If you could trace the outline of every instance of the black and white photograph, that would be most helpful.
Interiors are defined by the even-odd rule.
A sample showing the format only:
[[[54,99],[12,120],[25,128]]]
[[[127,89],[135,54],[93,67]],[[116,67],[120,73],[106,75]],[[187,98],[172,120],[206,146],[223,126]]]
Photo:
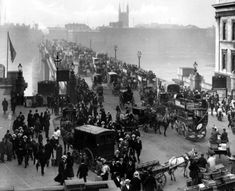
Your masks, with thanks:
[[[235,191],[235,0],[0,0],[0,102],[2,103],[0,111],[0,190],[5,191],[169,191]]]

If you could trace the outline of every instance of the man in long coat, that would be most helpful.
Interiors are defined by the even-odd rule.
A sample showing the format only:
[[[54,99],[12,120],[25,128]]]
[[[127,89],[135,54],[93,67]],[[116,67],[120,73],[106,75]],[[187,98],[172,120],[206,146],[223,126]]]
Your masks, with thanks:
[[[13,150],[13,145],[9,138],[7,138],[5,144],[6,149],[7,161],[11,161],[12,160]]]
[[[157,184],[152,172],[153,171],[149,171],[148,174],[148,175],[145,179],[144,181],[143,179],[143,190],[146,191],[155,191],[157,188]]]
[[[77,172],[77,176],[78,178],[78,174],[80,179],[83,178],[85,183],[87,181],[86,178],[88,174],[88,166],[84,163],[84,159],[83,158]]]
[[[1,162],[5,162],[4,157],[6,150],[5,141],[4,137],[0,143],[0,158]]]
[[[6,113],[6,112],[8,109],[8,103],[5,97],[3,101],[2,100],[2,105],[4,113],[5,115]]]

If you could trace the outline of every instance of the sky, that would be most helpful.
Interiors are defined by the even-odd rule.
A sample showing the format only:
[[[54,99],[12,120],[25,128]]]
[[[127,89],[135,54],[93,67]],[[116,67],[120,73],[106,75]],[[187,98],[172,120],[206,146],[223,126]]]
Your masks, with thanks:
[[[37,23],[41,28],[45,28],[49,26],[62,26],[67,23],[83,23],[87,24],[91,27],[94,28],[98,26],[108,25],[110,22],[114,22],[118,20],[118,8],[120,3],[122,9],[126,8],[126,4],[129,3],[130,15],[129,19],[130,21],[130,27],[139,24],[148,24],[152,23],[189,25],[195,25],[201,27],[209,27],[215,24],[213,3],[215,3],[215,0],[0,0],[2,20],[7,22],[18,23],[33,24]]]

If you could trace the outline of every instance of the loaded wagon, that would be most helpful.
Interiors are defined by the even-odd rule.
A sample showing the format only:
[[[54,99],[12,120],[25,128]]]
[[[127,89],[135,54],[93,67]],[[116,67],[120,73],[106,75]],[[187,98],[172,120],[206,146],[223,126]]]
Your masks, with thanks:
[[[154,161],[150,161],[142,163],[138,165],[137,166],[136,170],[140,172],[140,176],[142,177],[146,176],[145,174],[149,172],[147,171],[151,171],[152,172],[154,176],[156,181],[161,185],[161,187],[162,189],[165,185],[167,181],[167,180],[165,173],[169,171],[169,166],[164,164],[165,165],[159,164],[161,163],[157,160],[152,160]]]

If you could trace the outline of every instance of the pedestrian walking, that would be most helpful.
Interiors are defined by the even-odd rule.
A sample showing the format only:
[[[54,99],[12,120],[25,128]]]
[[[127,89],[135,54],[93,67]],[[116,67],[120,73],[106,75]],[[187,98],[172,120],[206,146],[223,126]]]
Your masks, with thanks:
[[[41,174],[43,177],[44,173],[44,169],[48,159],[47,155],[45,151],[45,147],[42,147],[38,154],[38,163],[40,164],[41,170]]]
[[[42,132],[44,129],[44,125],[45,119],[44,121],[44,116],[43,112],[41,112],[39,117],[40,125],[40,131]]]
[[[82,158],[81,163],[78,169],[77,174],[77,178],[79,176],[80,179],[83,178],[84,182],[87,182],[87,178],[86,178],[88,174],[88,168],[87,164],[85,164],[84,158],[83,160]]]
[[[142,149],[142,142],[139,136],[137,136],[135,145],[135,149],[137,157],[138,162],[140,162],[140,156]]]
[[[28,140],[28,138],[25,134],[23,137],[23,154],[25,166],[24,165],[25,169],[28,165],[29,163],[29,146],[27,138]]]
[[[23,140],[21,139],[21,135],[18,135],[19,140],[20,139],[17,146],[17,150],[16,154],[17,154],[18,165],[21,165],[22,163],[25,151],[24,150]]]
[[[49,137],[49,133],[50,121],[50,114],[49,113],[45,111],[44,114],[44,126],[45,136],[48,140]]]
[[[129,190],[134,191],[140,191],[141,189],[141,181],[140,176],[138,171],[135,171],[134,173],[134,177],[131,179],[130,186],[131,189]]]
[[[10,142],[10,138],[7,138],[5,143],[6,149],[7,161],[11,161],[12,160],[13,150],[13,145],[11,141]]]
[[[153,175],[153,172],[152,171],[148,171],[148,175],[147,176],[143,181],[143,190],[146,191],[155,191],[157,188],[157,184],[155,179]]]
[[[16,98],[12,97],[11,98],[11,110],[14,116],[15,113],[16,103]]]
[[[48,168],[49,164],[49,162],[52,155],[53,157],[53,147],[49,139],[47,139],[47,143],[45,145],[45,152],[47,160],[47,164],[46,162]]]
[[[6,112],[8,109],[8,103],[5,97],[3,101],[2,100],[2,105],[4,114],[6,114]]]
[[[215,99],[213,95],[209,98],[209,103],[211,111],[211,115],[213,116],[213,112],[215,105]]]
[[[60,163],[59,161],[58,174],[54,179],[55,181],[61,183],[59,184],[63,185],[64,181],[66,178],[66,174],[65,169],[67,156],[65,155],[64,154],[61,158]]]
[[[60,144],[58,144],[56,148],[56,160],[55,165],[57,166],[59,163],[61,159],[63,152],[62,145]]]
[[[27,118],[28,127],[33,127],[34,125],[34,121],[33,117],[32,110],[29,110],[29,112]]]
[[[199,174],[200,170],[198,166],[196,161],[192,159],[191,159],[189,168],[190,172],[190,174],[189,174],[192,180],[192,183],[193,185],[197,185],[199,182]]]
[[[4,156],[6,151],[5,139],[3,137],[2,140],[0,143],[0,158],[1,162],[5,163],[3,162],[5,162]]]
[[[66,170],[65,168],[66,172],[66,177],[72,179],[74,176],[74,172],[73,167],[74,163],[74,159],[70,152],[67,152],[67,159]]]

